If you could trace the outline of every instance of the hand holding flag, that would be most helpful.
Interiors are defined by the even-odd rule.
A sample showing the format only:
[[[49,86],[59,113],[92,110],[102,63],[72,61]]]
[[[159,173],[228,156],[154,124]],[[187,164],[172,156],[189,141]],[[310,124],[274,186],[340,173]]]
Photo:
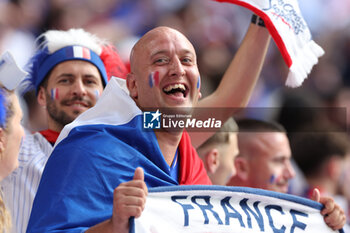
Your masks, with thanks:
[[[113,211],[112,222],[113,228],[117,232],[129,232],[129,218],[134,217],[138,218],[141,214],[145,207],[146,199],[148,192],[147,186],[144,181],[144,173],[142,168],[138,167],[135,171],[134,176],[132,180],[128,182],[122,183],[114,190]]]
[[[299,8],[298,1],[296,0],[215,0],[219,2],[226,2],[239,5],[249,9],[262,18],[266,26],[277,45],[284,59],[290,70],[286,83],[287,86],[296,87],[300,86],[304,80],[311,71],[312,67],[318,62],[318,58],[324,54],[323,49],[312,40],[311,34]]]
[[[320,203],[324,205],[324,207],[321,211],[321,213],[324,217],[324,219],[328,226],[335,230],[342,228],[345,225],[346,221],[346,216],[344,212],[340,207],[339,205],[335,203],[334,199],[330,197],[321,197],[320,192],[316,187],[313,191],[312,197],[311,199]]]

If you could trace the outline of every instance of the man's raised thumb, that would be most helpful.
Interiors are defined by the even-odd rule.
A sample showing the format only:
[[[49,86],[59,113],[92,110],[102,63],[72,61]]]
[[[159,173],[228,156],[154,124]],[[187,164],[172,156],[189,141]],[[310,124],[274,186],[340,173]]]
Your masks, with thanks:
[[[313,200],[317,202],[320,202],[320,192],[316,187],[313,191],[311,198]]]
[[[133,180],[142,180],[143,182],[144,178],[144,173],[142,168],[141,167],[137,167],[139,168],[136,168],[134,175]]]

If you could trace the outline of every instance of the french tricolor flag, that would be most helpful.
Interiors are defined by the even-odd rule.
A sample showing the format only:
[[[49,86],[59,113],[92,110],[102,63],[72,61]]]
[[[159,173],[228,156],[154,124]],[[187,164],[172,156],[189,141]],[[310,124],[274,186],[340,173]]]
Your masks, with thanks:
[[[172,177],[169,170],[169,166],[164,158],[159,146],[156,135],[153,131],[143,129],[143,114],[129,94],[122,89],[126,86],[125,80],[119,80],[112,78],[107,84],[105,89],[96,105],[78,116],[73,122],[65,126],[56,142],[55,147],[46,164],[34,202],[28,226],[26,233],[49,232],[59,232],[63,233],[84,232],[93,225],[111,217],[113,210],[113,191],[120,183],[132,180],[136,167],[142,167],[144,171],[144,177],[147,187],[172,186],[180,184],[186,185],[191,184],[211,184],[202,163],[191,143],[188,133],[184,132],[178,148],[179,154],[179,176],[177,180]],[[85,195],[76,195],[83,192]],[[45,211],[45,215],[41,214]]]
[[[149,75],[149,83],[150,87],[157,86],[159,85],[159,72],[157,71],[153,72]]]
[[[90,60],[91,58],[90,50],[88,48],[80,46],[71,46],[73,47],[69,47],[68,51],[67,49],[67,54],[69,57],[80,58],[84,58]]]
[[[51,89],[51,96],[52,100],[58,99],[58,94],[59,96],[58,89],[59,88],[53,88],[55,89]]]

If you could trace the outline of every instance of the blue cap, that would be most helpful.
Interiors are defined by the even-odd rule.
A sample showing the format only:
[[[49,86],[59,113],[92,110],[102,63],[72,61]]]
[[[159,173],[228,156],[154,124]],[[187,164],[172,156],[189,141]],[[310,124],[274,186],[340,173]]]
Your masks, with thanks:
[[[80,60],[89,62],[97,67],[101,75],[104,86],[108,81],[106,70],[104,64],[101,59],[96,53],[89,49],[85,47],[77,45],[63,47],[50,55],[47,48],[38,51],[36,55],[31,59],[31,63],[32,69],[30,73],[31,77],[29,77],[37,92],[40,85],[51,70],[57,65],[65,61],[74,60]]]

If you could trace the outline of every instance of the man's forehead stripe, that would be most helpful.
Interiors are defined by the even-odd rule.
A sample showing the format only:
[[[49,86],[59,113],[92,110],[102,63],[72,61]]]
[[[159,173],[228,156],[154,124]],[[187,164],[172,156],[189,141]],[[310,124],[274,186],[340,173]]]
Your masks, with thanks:
[[[89,60],[91,59],[90,50],[87,48],[80,46],[73,46],[71,47],[66,49],[67,57],[78,58],[84,58]]]

